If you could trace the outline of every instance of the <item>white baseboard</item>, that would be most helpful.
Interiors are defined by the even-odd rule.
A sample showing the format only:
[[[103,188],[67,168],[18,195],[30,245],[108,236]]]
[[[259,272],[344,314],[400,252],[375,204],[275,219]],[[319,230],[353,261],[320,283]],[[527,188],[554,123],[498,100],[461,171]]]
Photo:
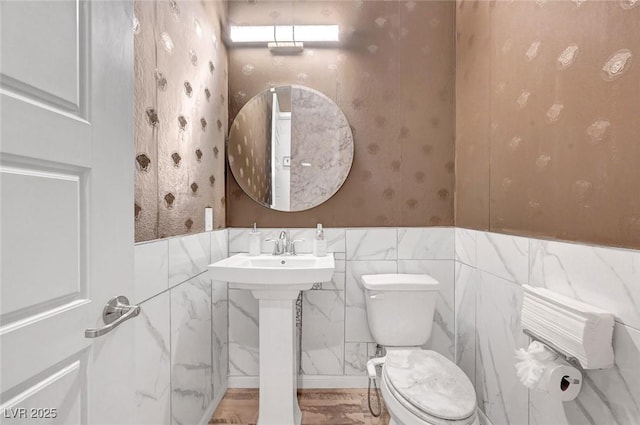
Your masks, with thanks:
[[[308,389],[309,388],[367,388],[368,384],[368,376],[322,375],[302,375],[298,377],[298,388]],[[259,376],[230,376],[228,379],[228,388],[259,388]]]
[[[223,391],[221,391],[217,397],[211,402],[199,422],[199,425],[207,425],[211,419],[215,411],[220,403],[226,392],[227,388],[226,386]]]

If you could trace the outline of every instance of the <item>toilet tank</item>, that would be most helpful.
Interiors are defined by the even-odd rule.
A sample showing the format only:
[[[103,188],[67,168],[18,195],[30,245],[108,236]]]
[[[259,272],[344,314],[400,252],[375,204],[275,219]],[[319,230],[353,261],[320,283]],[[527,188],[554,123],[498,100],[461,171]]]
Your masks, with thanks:
[[[369,328],[376,342],[385,346],[420,346],[426,343],[431,334],[438,291],[440,285],[438,281],[426,274],[377,274],[375,275],[362,275],[361,281],[365,294],[365,301]]]

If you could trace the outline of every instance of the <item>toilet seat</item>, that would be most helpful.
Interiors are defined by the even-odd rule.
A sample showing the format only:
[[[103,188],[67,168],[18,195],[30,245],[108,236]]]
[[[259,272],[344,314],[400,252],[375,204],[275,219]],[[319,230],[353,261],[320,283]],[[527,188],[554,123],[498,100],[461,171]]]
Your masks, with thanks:
[[[411,350],[395,350],[388,352],[382,374],[383,386],[390,396],[409,412],[426,423],[437,425],[468,425],[477,421],[475,392],[471,383],[465,374],[453,363],[435,351],[410,349]]]

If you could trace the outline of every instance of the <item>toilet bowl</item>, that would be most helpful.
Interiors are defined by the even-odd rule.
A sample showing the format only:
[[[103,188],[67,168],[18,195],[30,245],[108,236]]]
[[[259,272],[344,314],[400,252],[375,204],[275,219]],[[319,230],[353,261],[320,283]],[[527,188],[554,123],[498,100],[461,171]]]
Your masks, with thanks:
[[[363,275],[361,281],[364,290],[369,328],[377,343],[386,347],[387,355],[382,359],[373,359],[374,363],[383,365],[381,374],[378,378],[382,395],[391,417],[388,425],[479,425],[475,391],[469,379],[457,365],[437,352],[420,348],[430,337],[439,285],[435,279],[427,275],[395,274]]]

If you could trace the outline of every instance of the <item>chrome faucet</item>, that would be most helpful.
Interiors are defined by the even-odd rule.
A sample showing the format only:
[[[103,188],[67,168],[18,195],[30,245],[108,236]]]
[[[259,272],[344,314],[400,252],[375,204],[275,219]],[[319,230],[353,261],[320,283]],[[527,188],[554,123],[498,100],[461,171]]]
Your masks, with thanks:
[[[264,240],[267,242],[274,242],[274,247],[272,255],[297,255],[295,247],[295,243],[305,241],[302,239],[291,240],[290,234],[288,230],[282,230],[279,235],[277,239],[271,238]]]
[[[285,254],[290,250],[289,245],[290,247],[290,239],[289,232],[284,230],[282,230],[279,235],[278,239],[279,243],[276,245],[280,245],[281,249],[279,253],[280,255]]]

